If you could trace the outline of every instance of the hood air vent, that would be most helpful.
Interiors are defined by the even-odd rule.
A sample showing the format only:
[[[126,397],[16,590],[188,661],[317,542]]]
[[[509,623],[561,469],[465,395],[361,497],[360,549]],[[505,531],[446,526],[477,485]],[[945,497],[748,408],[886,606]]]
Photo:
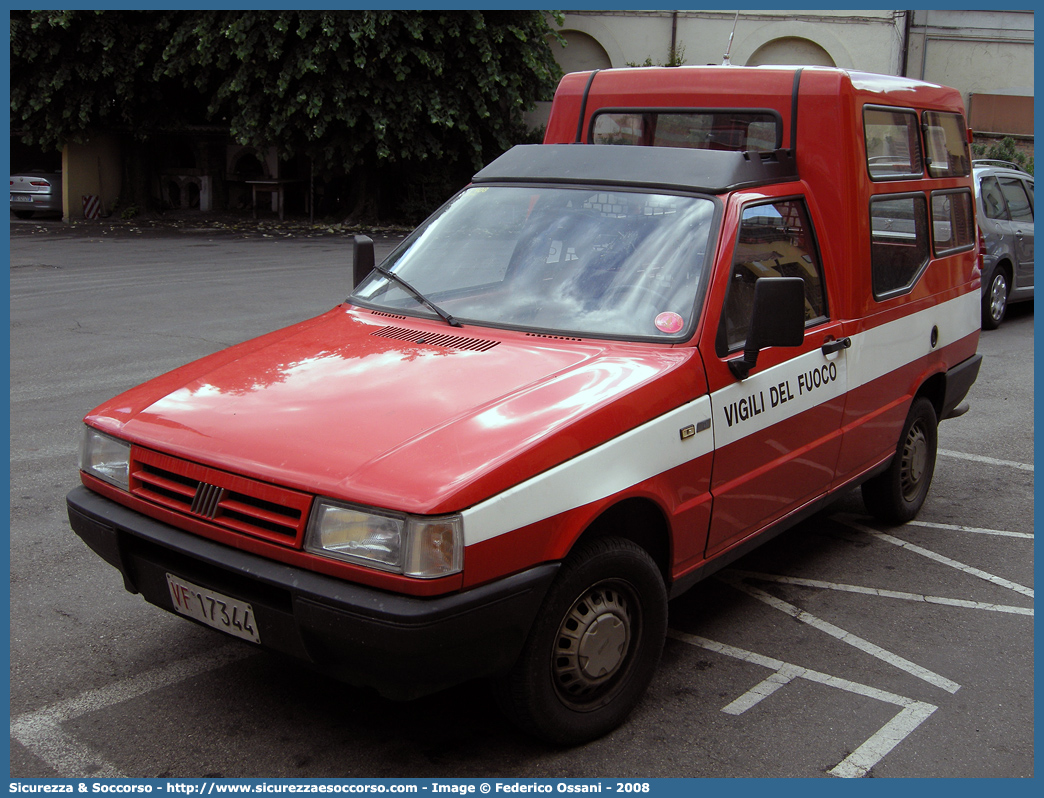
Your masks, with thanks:
[[[484,352],[496,347],[499,342],[475,338],[434,333],[393,326],[387,326],[372,332],[372,336],[397,340],[463,350]]]

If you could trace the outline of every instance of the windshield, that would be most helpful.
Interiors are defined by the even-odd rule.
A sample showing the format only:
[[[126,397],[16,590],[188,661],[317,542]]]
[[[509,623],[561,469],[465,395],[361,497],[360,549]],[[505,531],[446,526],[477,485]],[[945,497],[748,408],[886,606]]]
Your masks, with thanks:
[[[382,263],[384,269],[396,273],[442,310],[463,322],[536,329],[578,335],[681,339],[691,333],[716,207],[711,199],[660,194],[568,188],[479,186],[465,189],[411,235]],[[353,298],[382,309],[430,314],[430,310],[402,285],[375,271],[353,292]]]

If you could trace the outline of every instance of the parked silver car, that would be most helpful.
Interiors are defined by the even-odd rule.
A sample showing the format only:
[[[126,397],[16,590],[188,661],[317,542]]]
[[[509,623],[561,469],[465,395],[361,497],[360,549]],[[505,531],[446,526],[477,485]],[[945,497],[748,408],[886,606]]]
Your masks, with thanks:
[[[62,198],[62,173],[33,170],[10,175],[10,202],[11,210],[18,218],[27,219],[38,213],[59,214],[63,213]]]
[[[1002,322],[1008,303],[1033,300],[1034,203],[1033,198],[1034,178],[1014,164],[1005,161],[977,160],[973,162],[977,205],[977,219],[982,238],[983,265],[982,280],[982,328],[995,329]]]

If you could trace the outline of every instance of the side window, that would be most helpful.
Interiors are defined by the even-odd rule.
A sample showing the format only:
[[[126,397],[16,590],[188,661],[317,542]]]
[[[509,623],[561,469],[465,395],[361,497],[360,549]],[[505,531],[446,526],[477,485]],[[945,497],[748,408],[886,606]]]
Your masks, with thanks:
[[[980,183],[980,190],[983,212],[987,218],[1004,220],[1008,218],[1002,191],[995,177],[988,176],[983,178]]]
[[[745,343],[751,320],[755,281],[762,277],[801,277],[805,282],[805,304],[806,326],[825,319],[828,313],[820,261],[811,222],[804,202],[798,198],[746,207],[743,212],[717,343],[718,354],[722,356]]]
[[[929,248],[927,203],[923,194],[907,195],[883,195],[873,198],[870,207],[871,235],[871,262],[873,291],[875,298],[881,299],[903,292],[914,284],[928,261]]]
[[[595,115],[591,125],[590,140],[595,144],[635,145],[741,151],[771,151],[780,147],[782,142],[782,119],[776,111],[733,109],[724,110],[706,109],[681,110],[674,112],[635,109],[602,111]]]
[[[974,224],[971,195],[967,190],[936,192],[932,194],[932,226],[934,247],[937,255],[949,254],[955,251],[972,247],[975,243]]]
[[[927,111],[923,114],[923,123],[928,161],[928,172],[931,177],[956,177],[969,175],[971,166],[964,117],[958,114]]]
[[[1026,222],[1033,222],[1033,211],[1030,199],[1022,181],[1017,178],[1000,177],[999,181],[1001,190],[1007,203],[1009,215],[1013,221]]]
[[[912,110],[870,106],[865,106],[864,111],[864,130],[867,167],[872,180],[876,181],[920,177],[924,174],[917,114]]]

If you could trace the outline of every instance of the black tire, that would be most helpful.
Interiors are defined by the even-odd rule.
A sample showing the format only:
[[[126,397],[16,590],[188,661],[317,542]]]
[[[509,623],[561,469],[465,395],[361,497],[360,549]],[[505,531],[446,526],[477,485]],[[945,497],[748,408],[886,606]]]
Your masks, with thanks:
[[[1003,320],[1006,310],[1010,287],[1007,274],[1002,267],[998,267],[991,277],[987,289],[982,298],[982,328],[989,330],[997,329]]]
[[[621,724],[645,692],[659,663],[667,628],[667,596],[661,572],[646,550],[629,541],[617,538],[603,538],[583,546],[563,563],[521,654],[513,669],[496,683],[498,701],[505,714],[523,730],[555,745],[576,745],[603,736]]]
[[[867,509],[876,517],[889,523],[905,523],[916,517],[928,494],[934,472],[938,441],[936,412],[931,402],[922,396],[913,402],[902,431],[895,455],[887,471],[863,483],[862,496]]]

